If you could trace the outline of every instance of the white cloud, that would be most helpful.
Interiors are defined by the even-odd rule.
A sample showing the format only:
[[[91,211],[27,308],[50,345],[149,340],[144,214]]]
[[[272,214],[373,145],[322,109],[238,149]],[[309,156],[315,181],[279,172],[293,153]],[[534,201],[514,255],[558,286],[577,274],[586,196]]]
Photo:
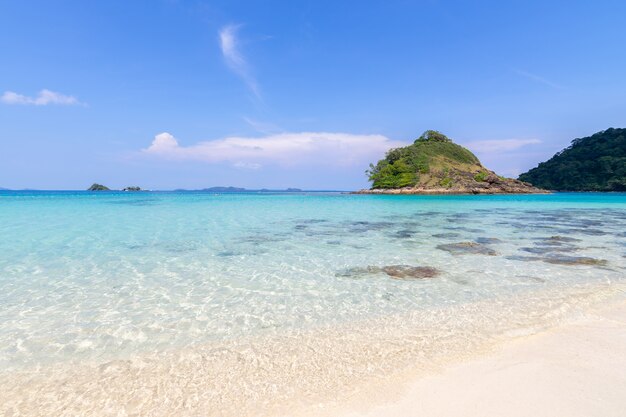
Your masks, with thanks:
[[[513,71],[519,75],[523,77],[531,80],[551,87],[557,89],[563,89],[564,87],[549,80],[541,76],[535,74],[520,70],[517,69]]]
[[[256,170],[261,168],[262,166],[261,164],[248,162],[239,161],[235,163],[232,165],[236,168],[243,169]]]
[[[236,35],[241,25],[228,25],[219,30],[220,47],[227,65],[245,82],[248,87],[257,98],[261,97],[260,91],[257,83],[254,77],[252,75],[248,63],[239,50],[239,41]]]
[[[188,146],[181,146],[171,134],[165,132],[156,135],[151,145],[141,152],[147,154],[175,160],[190,160],[211,163],[228,162],[239,168],[257,169],[266,164],[275,164],[283,166],[318,166],[322,165],[341,166],[365,165],[381,158],[389,148],[407,145],[403,142],[393,141],[382,135],[361,135],[342,133],[310,132],[273,134],[262,137],[231,137],[201,142]]]
[[[502,140],[487,140],[468,142],[463,145],[474,152],[485,153],[501,153],[513,151],[528,145],[537,144],[541,143],[541,141],[537,139],[506,139]]]
[[[43,106],[51,104],[62,105],[77,105],[81,104],[78,99],[72,96],[68,96],[63,94],[45,89],[42,89],[36,97],[30,97],[10,91],[6,91],[0,98],[3,103],[13,105],[32,105]]]

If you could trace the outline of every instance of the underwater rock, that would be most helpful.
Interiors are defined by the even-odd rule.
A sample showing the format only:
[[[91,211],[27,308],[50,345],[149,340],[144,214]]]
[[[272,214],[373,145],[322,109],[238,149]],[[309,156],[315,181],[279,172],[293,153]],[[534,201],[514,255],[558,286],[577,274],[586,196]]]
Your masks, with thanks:
[[[496,256],[497,252],[491,248],[479,243],[475,242],[457,242],[459,243],[444,244],[438,245],[437,249],[443,250],[452,253],[453,255],[472,254],[479,254],[483,255]]]
[[[607,235],[608,233],[602,230],[597,229],[583,228],[571,228],[573,229],[568,229],[564,230],[564,232],[569,233],[575,233],[587,235],[592,236],[600,236]]]
[[[382,272],[393,278],[398,279],[412,279],[431,278],[435,277],[439,275],[439,271],[435,268],[429,267],[414,266],[404,265],[391,265],[389,266],[385,266],[381,268]]]
[[[539,254],[541,255],[552,252],[574,252],[580,250],[580,248],[573,246],[557,246],[551,245],[549,246],[525,247],[520,248],[520,250],[534,254]]]
[[[435,268],[430,267],[403,265],[390,265],[382,267],[372,266],[351,268],[337,273],[336,276],[347,277],[357,277],[363,275],[373,275],[383,273],[394,279],[416,279],[433,278],[439,275],[440,271]]]
[[[603,259],[599,259],[588,257],[565,256],[561,255],[552,255],[542,259],[542,261],[553,264],[568,265],[598,265],[602,266],[607,264],[607,261]]]
[[[479,237],[474,241],[480,244],[491,244],[500,243],[503,241],[499,239],[491,237]]]
[[[506,259],[520,261],[541,261],[552,264],[564,265],[568,265],[572,266],[579,265],[604,266],[608,263],[606,260],[587,257],[566,256],[554,254],[543,257],[535,256],[507,256]]]
[[[404,229],[405,230],[400,230],[393,234],[392,236],[398,238],[411,238],[415,234],[413,231]]]
[[[471,233],[479,233],[483,231],[484,230],[473,228],[464,227],[460,227],[446,226],[448,227],[443,227],[443,229],[450,230],[456,230],[463,231]]]
[[[576,242],[580,242],[583,240],[569,237],[560,236],[556,235],[558,236],[545,237],[533,238],[537,242],[536,245],[549,246],[555,247],[556,246],[560,247],[565,245],[564,244]]]
[[[441,238],[452,238],[459,237],[460,235],[459,233],[451,232],[447,233],[440,233],[431,235],[432,237]]]
[[[532,256],[510,255],[512,256],[505,256],[505,259],[509,260],[520,261],[541,261],[542,259],[541,257],[533,256]]]
[[[543,238],[536,238],[535,240],[545,241],[550,242],[579,242],[583,240],[576,238],[575,238],[556,235],[552,236]]]
[[[383,221],[369,222],[371,221],[356,221],[348,223],[352,231],[360,231],[381,230],[390,228],[395,226],[395,223],[391,222]]]

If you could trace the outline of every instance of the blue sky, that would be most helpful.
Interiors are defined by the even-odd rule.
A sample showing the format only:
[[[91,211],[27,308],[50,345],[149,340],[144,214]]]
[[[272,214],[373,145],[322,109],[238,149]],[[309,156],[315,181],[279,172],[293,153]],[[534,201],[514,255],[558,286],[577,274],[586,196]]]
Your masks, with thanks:
[[[476,152],[487,167],[514,177],[568,145],[571,140],[611,127],[626,127],[626,32],[623,28],[626,2],[620,1],[262,1],[137,0],[131,1],[21,1],[0,1],[0,186],[9,188],[84,189],[94,181],[118,188],[132,184],[152,189],[199,188],[218,185],[320,189],[353,189],[368,186],[363,171],[389,148],[411,141],[427,129],[437,129]]]

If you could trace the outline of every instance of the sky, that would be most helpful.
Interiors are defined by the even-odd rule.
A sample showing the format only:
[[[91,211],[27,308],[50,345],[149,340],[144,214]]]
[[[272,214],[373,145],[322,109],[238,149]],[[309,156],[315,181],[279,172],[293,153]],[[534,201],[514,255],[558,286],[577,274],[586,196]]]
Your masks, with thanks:
[[[427,129],[439,130],[476,153],[484,165],[502,175],[515,177],[567,146],[572,140],[611,127],[626,127],[626,34],[623,23],[626,12],[625,1],[398,1],[273,1],[134,0],[130,1],[0,0],[0,188],[84,189],[96,181],[115,189],[133,185],[149,189],[201,188],[219,186],[353,190],[369,186],[364,171],[390,148],[410,143]]]

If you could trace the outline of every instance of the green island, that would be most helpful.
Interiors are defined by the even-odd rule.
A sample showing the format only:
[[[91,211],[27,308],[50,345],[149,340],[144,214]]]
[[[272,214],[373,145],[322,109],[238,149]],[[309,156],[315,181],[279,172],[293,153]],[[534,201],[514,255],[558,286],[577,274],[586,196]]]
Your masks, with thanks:
[[[103,185],[97,183],[93,183],[87,190],[88,191],[109,191],[111,190],[107,187]]]
[[[476,156],[469,150],[455,143],[445,135],[435,130],[427,130],[409,146],[391,149],[384,157],[375,164],[371,164],[366,173],[372,184],[372,189],[359,191],[356,193],[371,194],[479,194],[544,193],[547,192],[522,181],[500,176],[484,167]]]
[[[554,155],[550,160],[541,163],[536,167],[519,176],[519,180],[529,182],[542,188],[560,191],[626,191],[626,128],[610,128],[603,131],[598,132],[589,137],[574,139],[570,146]]]

